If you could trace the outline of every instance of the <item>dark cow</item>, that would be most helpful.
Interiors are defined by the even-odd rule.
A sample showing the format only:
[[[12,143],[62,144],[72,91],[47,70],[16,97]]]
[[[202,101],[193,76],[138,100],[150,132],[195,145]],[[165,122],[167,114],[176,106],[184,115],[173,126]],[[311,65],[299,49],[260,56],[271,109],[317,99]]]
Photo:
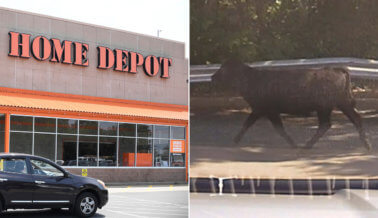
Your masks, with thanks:
[[[264,69],[252,68],[242,62],[235,60],[229,60],[223,64],[219,70],[213,75],[212,80],[214,84],[218,86],[231,88],[239,92],[244,99],[251,107],[253,111],[246,120],[241,130],[235,138],[235,142],[239,142],[249,127],[251,127],[259,118],[264,117],[269,119],[278,133],[293,147],[298,147],[293,140],[285,131],[280,115],[282,113],[297,115],[308,114],[312,112],[317,112],[319,126],[316,133],[306,144],[305,148],[311,148],[325,133],[331,126],[330,118],[332,110],[336,108],[340,109],[349,119],[355,126],[359,132],[360,138],[366,148],[370,150],[371,146],[362,124],[361,118],[355,107],[355,101],[352,95],[351,89],[349,72],[346,68],[340,67],[328,67],[313,69],[289,69],[285,70],[279,69]]]

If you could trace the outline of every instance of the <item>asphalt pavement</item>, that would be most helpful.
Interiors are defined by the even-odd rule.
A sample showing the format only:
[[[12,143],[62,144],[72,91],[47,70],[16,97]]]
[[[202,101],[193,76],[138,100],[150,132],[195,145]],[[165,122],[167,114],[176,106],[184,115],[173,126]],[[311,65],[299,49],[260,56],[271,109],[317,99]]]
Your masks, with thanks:
[[[370,166],[376,166],[378,162],[378,98],[357,98],[357,107],[363,119],[364,125],[374,149],[369,151],[362,145],[356,128],[341,111],[334,110],[332,114],[332,126],[320,140],[316,143],[312,149],[292,148],[274,129],[270,121],[264,118],[258,120],[246,133],[239,143],[235,143],[233,139],[239,132],[251,111],[245,101],[240,98],[220,98],[199,97],[191,99],[191,156],[190,173],[191,177],[252,178],[286,179],[321,178],[370,178],[378,176],[378,168]],[[287,132],[300,147],[304,147],[307,140],[314,136],[318,127],[318,118],[313,114],[309,116],[296,116],[281,114],[283,123]]]
[[[109,188],[109,201],[107,205],[101,209],[98,210],[94,218],[108,217],[115,218],[135,217],[140,218],[150,217],[179,218],[188,217],[188,186],[175,186],[171,185],[169,186],[139,186],[113,187]],[[45,209],[43,210],[9,210],[0,215],[3,217],[22,217],[27,218],[31,217],[54,218],[73,217],[66,209],[56,212],[49,209]]]

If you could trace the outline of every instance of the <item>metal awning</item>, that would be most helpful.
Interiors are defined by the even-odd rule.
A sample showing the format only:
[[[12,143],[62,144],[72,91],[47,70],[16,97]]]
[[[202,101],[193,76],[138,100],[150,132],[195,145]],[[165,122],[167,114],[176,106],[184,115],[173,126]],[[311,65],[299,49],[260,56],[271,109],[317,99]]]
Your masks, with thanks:
[[[146,106],[119,103],[115,104],[98,101],[98,102],[89,100],[85,101],[78,101],[74,99],[66,99],[42,96],[22,94],[18,93],[17,94],[1,93],[0,91],[0,106],[24,108],[61,111],[78,112],[102,114],[114,115],[129,116],[142,117],[166,119],[181,120],[188,120],[188,109],[163,107],[155,107],[146,105]]]

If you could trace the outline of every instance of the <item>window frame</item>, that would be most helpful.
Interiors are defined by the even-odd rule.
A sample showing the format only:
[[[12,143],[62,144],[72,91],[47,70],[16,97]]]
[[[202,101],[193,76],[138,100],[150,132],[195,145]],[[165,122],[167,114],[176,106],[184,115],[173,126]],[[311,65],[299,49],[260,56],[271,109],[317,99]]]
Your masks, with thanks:
[[[186,168],[188,163],[184,160],[184,166],[177,167],[171,166],[171,153],[169,148],[169,167],[159,167],[155,166],[154,160],[155,156],[154,151],[154,139],[165,139],[169,140],[170,145],[171,140],[175,140],[175,138],[172,138],[172,127],[183,127],[185,130],[185,139],[176,139],[177,140],[185,140],[185,152],[181,154],[183,154],[186,160],[187,144],[187,125],[181,125],[173,124],[171,125],[165,124],[137,122],[133,123],[134,122],[113,121],[89,119],[83,119],[71,118],[55,116],[42,116],[34,115],[14,114],[10,114],[10,119],[15,116],[22,116],[31,117],[33,121],[33,131],[26,131],[10,130],[9,134],[18,132],[21,133],[31,133],[33,138],[32,143],[32,151],[31,155],[34,155],[35,150],[34,137],[35,134],[50,134],[55,135],[55,153],[54,160],[51,160],[56,164],[57,159],[58,143],[58,135],[64,135],[76,137],[76,166],[58,166],[64,169],[75,168],[99,168],[103,169],[110,168],[112,169],[117,168],[129,168],[168,169]],[[97,166],[79,166],[78,160],[79,152],[79,136],[92,136],[97,137]],[[112,137],[116,138],[116,166],[99,166],[99,143],[100,137]],[[134,165],[132,166],[119,166],[119,142],[121,138],[131,138],[135,140]],[[138,139],[152,139],[152,166],[137,166],[137,159]],[[56,120],[55,128],[55,132],[35,132],[35,118],[51,118]],[[71,120],[77,120],[76,132],[75,134],[71,133],[62,133],[58,132],[58,119]],[[80,121],[92,121],[97,122],[97,135],[80,134]],[[100,135],[100,122],[106,122],[117,123],[117,136],[105,135]],[[128,124],[135,125],[135,136],[119,136],[119,128],[120,124]],[[148,125],[152,126],[152,137],[138,137],[138,125]],[[169,126],[169,134],[168,138],[155,138],[155,126]]]

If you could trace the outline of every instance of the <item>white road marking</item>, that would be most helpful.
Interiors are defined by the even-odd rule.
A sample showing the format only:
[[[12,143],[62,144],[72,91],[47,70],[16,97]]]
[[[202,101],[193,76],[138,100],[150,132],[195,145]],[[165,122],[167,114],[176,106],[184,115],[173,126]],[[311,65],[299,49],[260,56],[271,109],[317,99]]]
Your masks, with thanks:
[[[107,211],[114,213],[125,215],[129,217],[129,216],[141,218],[148,218],[148,216],[142,216],[129,213],[126,213],[122,211],[108,210]]]
[[[114,193],[131,192],[155,192],[174,191],[189,191],[189,190],[188,186],[177,186],[159,187],[154,187],[151,186],[147,187],[136,187],[118,188],[113,188],[109,189],[109,193]]]
[[[166,202],[157,201],[153,200],[148,200],[136,198],[134,198],[123,196],[118,196],[116,197],[129,199],[131,200],[135,200],[143,202],[150,202],[158,204],[163,204],[177,206],[186,206],[183,204],[178,204]]]
[[[181,210],[181,208],[177,209],[169,209],[153,208],[144,207],[142,208],[131,207],[127,207],[123,206],[125,207],[109,207],[109,209],[124,209],[137,210],[148,211],[146,210],[151,211],[167,211],[165,212],[174,211],[179,212],[184,210]],[[147,204],[146,206],[148,206]]]

